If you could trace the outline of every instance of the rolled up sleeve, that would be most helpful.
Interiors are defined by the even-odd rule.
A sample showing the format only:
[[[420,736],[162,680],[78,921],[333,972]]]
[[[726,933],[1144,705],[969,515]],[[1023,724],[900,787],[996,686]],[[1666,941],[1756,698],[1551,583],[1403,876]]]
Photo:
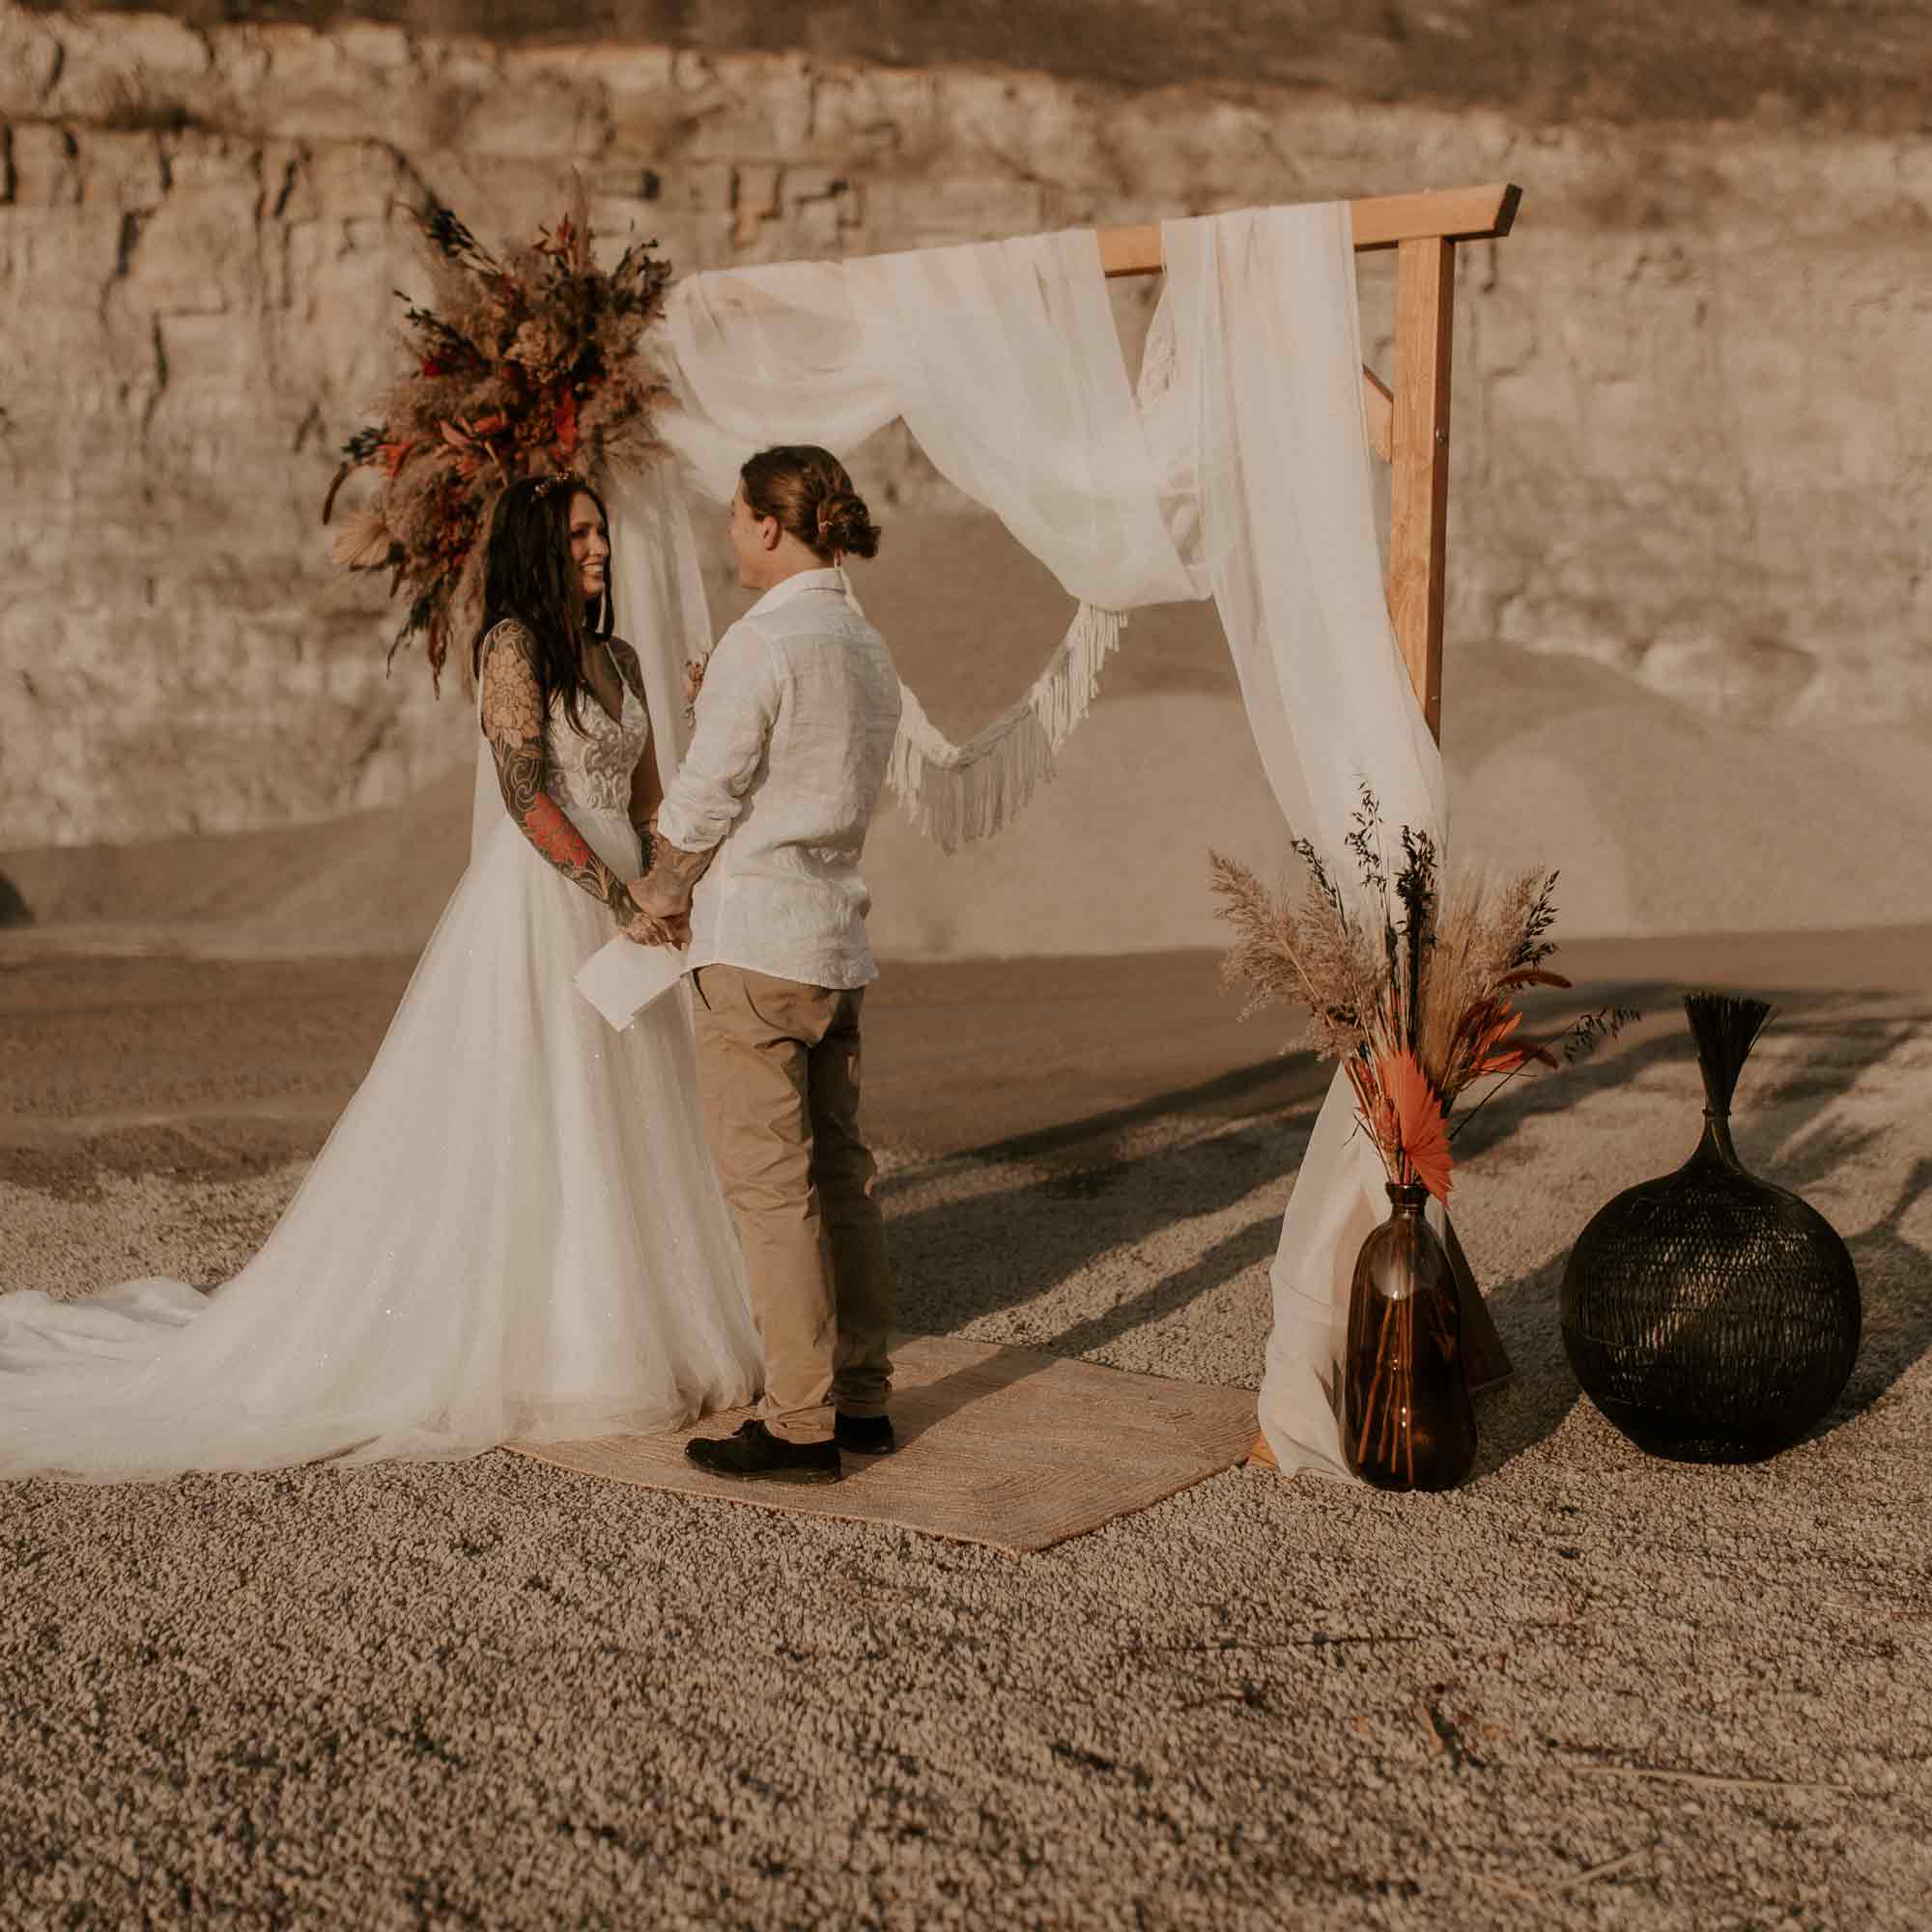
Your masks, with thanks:
[[[696,726],[691,748],[667,790],[658,816],[658,830],[669,843],[688,853],[710,852],[724,838],[742,810],[743,796],[762,763],[779,710],[780,685],[771,648],[756,633],[744,626],[732,626],[713,651],[696,702]]]

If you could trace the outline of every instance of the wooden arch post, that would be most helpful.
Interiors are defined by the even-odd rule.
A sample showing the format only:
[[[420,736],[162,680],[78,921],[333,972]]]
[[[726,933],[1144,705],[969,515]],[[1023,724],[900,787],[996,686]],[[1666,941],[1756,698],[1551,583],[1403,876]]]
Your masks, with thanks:
[[[1508,235],[1521,195],[1514,184],[1494,184],[1478,187],[1356,200],[1349,204],[1356,252],[1393,247],[1398,251],[1394,387],[1363,370],[1370,446],[1392,467],[1387,593],[1392,626],[1432,737],[1440,737],[1455,243]],[[1458,1282],[1467,1373],[1472,1391],[1493,1385],[1510,1377],[1512,1366],[1452,1226],[1445,1221],[1446,1245]],[[1102,263],[1109,277],[1159,272],[1163,266],[1159,227],[1148,224],[1100,232]],[[1276,1464],[1264,1435],[1258,1435],[1249,1461]]]

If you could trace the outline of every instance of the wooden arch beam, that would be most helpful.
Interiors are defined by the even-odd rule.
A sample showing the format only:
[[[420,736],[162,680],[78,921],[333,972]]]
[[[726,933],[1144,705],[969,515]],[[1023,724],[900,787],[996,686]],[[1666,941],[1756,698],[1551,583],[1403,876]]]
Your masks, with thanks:
[[[1492,183],[1476,186],[1356,199],[1348,203],[1355,250],[1398,250],[1394,391],[1364,370],[1364,402],[1370,447],[1392,465],[1388,600],[1393,628],[1428,727],[1439,741],[1440,725],[1455,244],[1459,242],[1500,239],[1511,232],[1522,191],[1511,183]],[[1161,227],[1156,223],[1100,230],[1097,237],[1103,271],[1111,278],[1162,271]]]
[[[1477,187],[1366,198],[1349,202],[1354,247],[1359,252],[1388,248],[1408,241],[1498,239],[1510,233],[1520,198],[1520,188],[1509,184],[1492,184]],[[1104,272],[1111,278],[1161,271],[1163,266],[1159,223],[1103,229],[1097,234]]]

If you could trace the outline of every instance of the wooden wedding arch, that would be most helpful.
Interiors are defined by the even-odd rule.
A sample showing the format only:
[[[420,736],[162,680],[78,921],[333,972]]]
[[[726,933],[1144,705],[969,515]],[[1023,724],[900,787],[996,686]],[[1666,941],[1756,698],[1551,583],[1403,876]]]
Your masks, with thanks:
[[[1433,738],[1440,737],[1455,255],[1458,242],[1500,239],[1511,233],[1521,191],[1511,183],[1357,199],[1348,202],[1355,251],[1397,250],[1393,384],[1363,368],[1369,445],[1391,469],[1387,599],[1395,636]],[[1472,1390],[1492,1386],[1513,1371],[1455,1233],[1445,1223],[1449,1255],[1459,1282],[1466,1366]],[[1102,266],[1109,279],[1161,272],[1164,267],[1158,223],[1104,229],[1097,234]],[[1258,1437],[1250,1460],[1275,1463],[1264,1437]]]

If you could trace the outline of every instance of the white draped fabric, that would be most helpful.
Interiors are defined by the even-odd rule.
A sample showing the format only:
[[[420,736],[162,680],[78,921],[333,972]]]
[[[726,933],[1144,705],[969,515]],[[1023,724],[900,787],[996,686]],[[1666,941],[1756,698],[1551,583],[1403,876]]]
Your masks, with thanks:
[[[889,421],[902,418],[942,473],[999,514],[1016,538],[1045,562],[1081,606],[1031,689],[964,747],[948,745],[909,690],[891,777],[913,820],[947,848],[1000,829],[1052,771],[1054,753],[1087,711],[1131,607],[1204,595],[1173,548],[1149,483],[1148,457],[1091,230],[975,246],[926,250],[838,263],[788,264],[689,277],[672,292],[660,351],[688,408],[663,424],[701,488],[726,501],[745,455],[773,442],[807,441],[844,451]]]
[[[1364,782],[1375,791],[1387,825],[1447,830],[1441,758],[1417,703],[1390,624],[1375,538],[1352,238],[1345,206],[1253,212],[1163,225],[1167,283],[1150,354],[1175,364],[1165,397],[1149,399],[1169,460],[1163,484],[1180,514],[1199,520],[1199,550],[1236,667],[1248,718],[1271,786],[1291,825],[1312,841],[1338,881],[1354,878],[1344,844]],[[1386,1213],[1385,1175],[1366,1137],[1355,1131],[1351,1089],[1337,1071],[1295,1179],[1271,1273],[1274,1313],[1259,1404],[1262,1428],[1283,1469],[1347,1473],[1328,1390],[1343,1349],[1351,1268],[1362,1239]]]
[[[968,748],[946,747],[911,696],[895,778],[917,816],[946,843],[991,829],[1018,808],[1085,707],[1125,612],[1146,603],[1213,596],[1228,635],[1256,743],[1285,816],[1348,878],[1343,844],[1362,781],[1377,792],[1387,823],[1444,830],[1442,769],[1401,664],[1382,591],[1371,503],[1353,256],[1345,204],[1249,212],[1163,224],[1167,276],[1138,390],[1130,386],[1092,231],[828,264],[745,269],[689,277],[675,289],[657,347],[683,406],[666,418],[666,435],[703,489],[725,500],[745,456],[772,442],[815,441],[841,453],[898,416],[950,481],[993,511],[1083,606],[1033,688]],[[1275,1315],[1259,1406],[1264,1434],[1285,1468],[1346,1472],[1325,1386],[1338,1351],[1350,1271],[1361,1236],[1384,1212],[1379,1166],[1353,1127],[1346,1082],[1337,1076],[1301,1166],[1273,1272]]]

